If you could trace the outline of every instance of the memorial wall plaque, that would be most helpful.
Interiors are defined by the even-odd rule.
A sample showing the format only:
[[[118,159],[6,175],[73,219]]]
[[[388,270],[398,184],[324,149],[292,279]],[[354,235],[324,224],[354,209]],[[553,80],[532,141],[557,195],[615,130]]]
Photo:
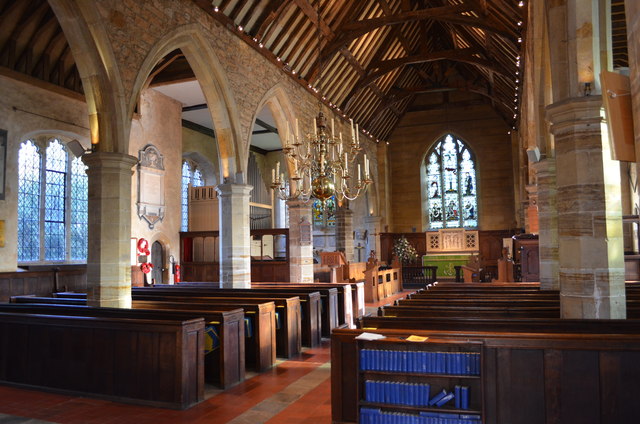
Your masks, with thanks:
[[[163,220],[165,212],[164,189],[164,181],[165,171],[163,161],[163,157],[155,146],[149,144],[143,149],[139,151],[138,180],[138,195],[137,212],[140,219],[144,219],[148,224],[150,229],[153,229],[155,225]]]

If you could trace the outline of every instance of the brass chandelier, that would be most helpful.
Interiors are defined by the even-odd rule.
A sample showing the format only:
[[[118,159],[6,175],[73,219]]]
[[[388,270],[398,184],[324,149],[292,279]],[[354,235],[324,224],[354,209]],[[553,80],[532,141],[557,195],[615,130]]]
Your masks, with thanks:
[[[319,7],[322,2],[318,1],[317,17],[318,77],[317,89],[313,89],[319,94],[319,112],[313,123],[312,130],[301,138],[299,133],[298,120],[295,121],[295,131],[290,131],[288,122],[284,142],[283,152],[285,157],[285,163],[289,163],[290,176],[288,185],[284,173],[280,173],[280,161],[276,165],[276,169],[272,169],[272,178],[271,187],[279,198],[285,200],[299,199],[305,202],[312,198],[319,199],[324,206],[326,200],[335,195],[338,201],[345,199],[354,200],[371,184],[369,161],[364,153],[362,164],[357,160],[364,148],[360,147],[358,126],[350,118],[351,130],[350,141],[343,141],[342,132],[336,138],[333,118],[331,121],[331,130],[327,129],[327,120],[322,111],[322,93],[320,89],[322,78],[321,43],[320,23],[321,15]]]
[[[290,177],[291,185],[286,184],[284,173],[280,173],[280,161],[276,165],[276,169],[272,169],[272,182],[271,187],[279,198],[286,200],[299,199],[307,202],[311,197],[323,202],[335,195],[340,201],[344,199],[355,200],[367,187],[371,183],[369,161],[365,153],[363,157],[363,163],[357,163],[357,159],[362,149],[359,142],[358,130],[354,128],[351,119],[351,141],[344,142],[341,133],[336,138],[334,128],[334,120],[331,121],[331,133],[327,128],[327,121],[321,110],[313,123],[313,133],[306,134],[303,138],[299,137],[298,121],[296,119],[295,133],[287,132],[283,149],[287,162],[291,163],[292,172]],[[356,170],[356,174],[352,174],[351,170]]]

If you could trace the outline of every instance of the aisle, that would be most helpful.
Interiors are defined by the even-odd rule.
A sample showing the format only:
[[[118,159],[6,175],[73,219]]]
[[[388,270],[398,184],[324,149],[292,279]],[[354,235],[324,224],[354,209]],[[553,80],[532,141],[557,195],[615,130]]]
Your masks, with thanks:
[[[176,423],[232,423],[236,424],[279,423],[331,423],[330,382],[330,341],[324,340],[319,348],[305,349],[298,358],[279,362],[273,369],[257,375],[226,391],[210,390],[206,393],[206,400],[188,410],[180,411],[124,404],[94,399],[0,386],[0,423],[23,424],[57,423],[64,424],[116,423],[147,424]]]

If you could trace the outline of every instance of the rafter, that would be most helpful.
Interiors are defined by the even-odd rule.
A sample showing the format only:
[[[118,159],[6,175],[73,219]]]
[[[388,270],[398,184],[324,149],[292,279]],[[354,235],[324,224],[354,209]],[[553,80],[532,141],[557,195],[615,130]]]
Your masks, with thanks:
[[[347,98],[347,107],[351,98],[359,91],[370,84],[383,75],[399,67],[411,64],[430,62],[444,60],[449,60],[472,64],[506,76],[506,73],[490,61],[477,57],[475,48],[444,51],[423,54],[384,61],[377,64],[372,65],[366,77],[362,78],[352,89]]]
[[[272,23],[275,25],[280,17],[284,15],[284,10],[288,7],[292,0],[283,0],[279,2],[274,0],[271,0],[265,8],[262,15],[258,20],[258,22],[262,22],[259,27],[256,33],[257,39],[262,40],[265,33]]]
[[[341,35],[334,40],[325,47],[322,52],[323,57],[328,57],[332,55],[341,47],[347,45],[352,41],[369,32],[386,25],[397,25],[412,21],[431,19],[450,20],[462,13],[472,10],[471,6],[464,4],[459,5],[436,7],[405,12],[393,15],[389,15],[347,23],[341,28]],[[473,22],[476,26],[486,25],[478,19]]]
[[[387,99],[384,103],[380,104],[367,124],[376,120],[387,109],[393,105],[401,102],[417,94],[428,94],[444,92],[458,91],[462,91],[481,95],[491,101],[499,104],[513,113],[513,107],[507,104],[489,93],[486,88],[472,86],[472,87],[447,86],[435,87],[432,85],[425,85],[423,86],[418,86],[405,89],[399,90]]]

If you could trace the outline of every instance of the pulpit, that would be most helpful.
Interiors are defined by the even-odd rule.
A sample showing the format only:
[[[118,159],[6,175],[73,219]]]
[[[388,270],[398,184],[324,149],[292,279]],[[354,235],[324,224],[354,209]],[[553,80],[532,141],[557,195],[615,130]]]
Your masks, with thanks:
[[[502,253],[502,257],[497,261],[498,265],[498,278],[493,281],[499,282],[514,282],[514,267],[513,260],[509,256],[508,249],[503,248]]]
[[[333,283],[342,282],[343,278],[342,271],[343,273],[342,267],[347,264],[346,258],[344,252],[338,251],[332,252],[320,252],[321,265],[331,267],[331,273],[330,282]],[[340,275],[336,274],[340,273]]]

